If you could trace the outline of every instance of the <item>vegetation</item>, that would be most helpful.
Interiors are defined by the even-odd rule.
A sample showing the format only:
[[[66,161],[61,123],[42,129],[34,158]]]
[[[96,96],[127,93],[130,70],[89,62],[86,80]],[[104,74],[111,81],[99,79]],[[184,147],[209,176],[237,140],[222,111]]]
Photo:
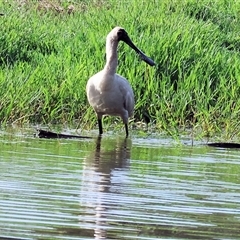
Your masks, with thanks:
[[[135,92],[136,105],[135,109],[134,122],[144,120],[143,115],[149,114],[157,129],[166,130],[171,134],[178,134],[180,129],[191,128],[193,132],[199,131],[204,135],[211,136],[222,132],[226,138],[238,137],[239,129],[240,107],[240,14],[240,2],[233,0],[183,0],[141,1],[137,0],[127,1],[104,0],[58,1],[3,0],[0,4],[0,22],[1,26],[0,45],[0,122],[5,123],[19,122],[44,123],[73,123],[77,120],[84,129],[94,128],[96,123],[95,115],[87,102],[85,88],[88,78],[103,67],[105,60],[105,38],[107,34],[114,26],[119,25],[126,29],[134,43],[143,51],[154,59],[157,64],[153,69],[138,58],[128,46],[120,44],[118,73],[128,78]]]

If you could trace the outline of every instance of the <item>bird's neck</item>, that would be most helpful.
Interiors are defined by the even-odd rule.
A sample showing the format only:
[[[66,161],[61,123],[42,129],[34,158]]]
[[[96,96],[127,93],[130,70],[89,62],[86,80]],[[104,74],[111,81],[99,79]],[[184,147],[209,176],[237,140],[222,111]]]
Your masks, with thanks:
[[[118,62],[118,57],[117,53],[118,41],[114,41],[113,39],[107,39],[106,46],[106,63],[104,69],[109,74],[115,75],[114,74],[116,73]]]

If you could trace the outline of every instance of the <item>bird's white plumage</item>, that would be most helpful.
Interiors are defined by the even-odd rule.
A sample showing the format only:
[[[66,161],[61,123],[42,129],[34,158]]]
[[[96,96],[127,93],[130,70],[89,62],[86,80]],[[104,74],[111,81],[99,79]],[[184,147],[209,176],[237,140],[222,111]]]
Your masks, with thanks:
[[[100,118],[104,115],[119,116],[123,119],[123,123],[126,124],[128,123],[128,118],[133,115],[134,105],[134,96],[133,91],[129,83],[126,79],[121,76],[117,74],[110,76],[104,72],[104,69],[90,78],[87,84],[87,94],[88,100],[90,104],[94,109],[99,118]]]
[[[103,115],[120,116],[122,119],[124,124],[128,124],[128,118],[133,115],[134,105],[134,96],[133,91],[128,81],[123,77],[117,74],[116,73],[117,65],[118,63],[117,58],[118,34],[120,27],[116,27],[108,34],[106,42],[106,64],[103,70],[92,76],[88,81],[86,88],[88,101],[95,111],[99,120]]]
[[[96,112],[98,119],[99,129],[99,133],[102,134],[102,124],[101,120],[103,115],[120,116],[125,124],[126,136],[128,136],[128,118],[133,115],[134,105],[134,94],[132,89],[129,83],[125,78],[121,76],[116,73],[118,62],[117,49],[119,41],[121,40],[128,44],[132,48],[138,53],[145,62],[152,66],[156,64],[134,45],[128,36],[127,32],[123,28],[119,27],[114,27],[107,36],[106,43],[106,63],[104,67],[101,71],[94,75],[89,79],[86,87],[87,97],[90,104]]]

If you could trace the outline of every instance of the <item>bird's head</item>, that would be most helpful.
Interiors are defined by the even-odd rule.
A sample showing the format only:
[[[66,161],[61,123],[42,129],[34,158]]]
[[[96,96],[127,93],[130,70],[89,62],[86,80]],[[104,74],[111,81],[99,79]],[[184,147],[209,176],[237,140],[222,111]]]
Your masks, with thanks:
[[[151,66],[154,66],[155,64],[155,62],[150,58],[145,55],[141,50],[137,48],[128,35],[124,28],[120,27],[116,27],[112,29],[112,31],[107,35],[114,41],[122,41],[126,43],[128,45],[133,49],[135,50],[138,55],[139,55],[141,59]]]

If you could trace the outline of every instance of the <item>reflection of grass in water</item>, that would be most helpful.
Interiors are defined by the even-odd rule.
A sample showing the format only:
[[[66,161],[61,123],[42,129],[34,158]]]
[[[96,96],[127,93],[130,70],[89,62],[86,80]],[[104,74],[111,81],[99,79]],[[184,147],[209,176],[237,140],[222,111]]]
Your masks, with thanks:
[[[186,238],[197,239],[213,239],[217,237],[217,236],[222,237],[228,237],[229,235],[233,236],[237,236],[238,234],[240,232],[231,228],[227,229],[222,229],[221,223],[218,227],[211,225],[211,223],[210,222],[209,226],[203,226],[191,227],[181,226],[161,225],[163,226],[159,225],[156,226],[156,224],[142,225],[142,227],[140,223],[139,228],[140,235],[144,236],[153,237],[157,236],[160,237],[174,237],[182,239],[188,239]],[[203,221],[212,221],[211,218],[213,217],[207,217]],[[193,218],[197,218],[196,213]],[[199,213],[199,216],[202,221],[203,220],[201,217]],[[216,214],[215,217],[217,218]],[[186,217],[187,213],[185,216]]]
[[[104,231],[108,238],[113,239],[134,239],[134,237],[148,237],[152,238],[156,237],[160,238],[165,237],[173,237],[181,239],[185,239],[189,238],[194,239],[214,239],[219,236],[220,237],[238,236],[239,231],[230,228],[225,230],[222,226],[217,227],[210,224],[207,226],[190,227],[180,226],[182,227],[167,225],[159,225],[147,223],[145,224],[140,223],[132,224],[126,221],[114,222],[109,221],[110,227],[119,227],[119,230],[110,228]],[[76,228],[69,227],[67,228],[62,226],[58,229],[54,230],[47,230],[43,232],[36,230],[36,232],[41,232],[41,234],[46,234],[48,231],[52,234],[60,234],[64,233],[64,235],[69,236],[84,236],[89,237],[93,236],[94,232],[92,229]],[[209,219],[205,221],[212,221],[210,215]],[[219,216],[214,215],[215,218],[219,218]],[[123,237],[126,236],[127,238]]]
[[[82,127],[87,129],[95,127],[96,119],[86,100],[85,87],[88,78],[103,67],[105,58],[105,37],[114,25],[120,25],[125,27],[133,41],[148,55],[152,57],[158,65],[154,69],[144,63],[139,61],[133,52],[128,47],[121,44],[120,48],[118,72],[128,78],[134,90],[136,100],[135,117],[136,121],[144,119],[143,113],[147,113],[158,129],[162,129],[172,135],[179,136],[179,128],[193,128],[193,133],[202,136],[211,136],[221,133],[224,138],[230,139],[239,134],[239,80],[240,64],[239,55],[240,43],[238,34],[240,25],[238,15],[239,3],[235,1],[210,1],[206,0],[195,3],[189,0],[184,2],[170,2],[165,0],[154,2],[124,1],[120,2],[112,1],[72,2],[72,12],[68,12],[71,2],[67,1],[41,1],[41,6],[28,1],[21,1],[19,7],[15,0],[9,5],[0,2],[2,29],[0,52],[1,71],[0,76],[0,118],[2,122],[28,122],[59,123],[70,122],[79,119]],[[104,121],[106,126],[112,123],[113,118],[109,118]]]

